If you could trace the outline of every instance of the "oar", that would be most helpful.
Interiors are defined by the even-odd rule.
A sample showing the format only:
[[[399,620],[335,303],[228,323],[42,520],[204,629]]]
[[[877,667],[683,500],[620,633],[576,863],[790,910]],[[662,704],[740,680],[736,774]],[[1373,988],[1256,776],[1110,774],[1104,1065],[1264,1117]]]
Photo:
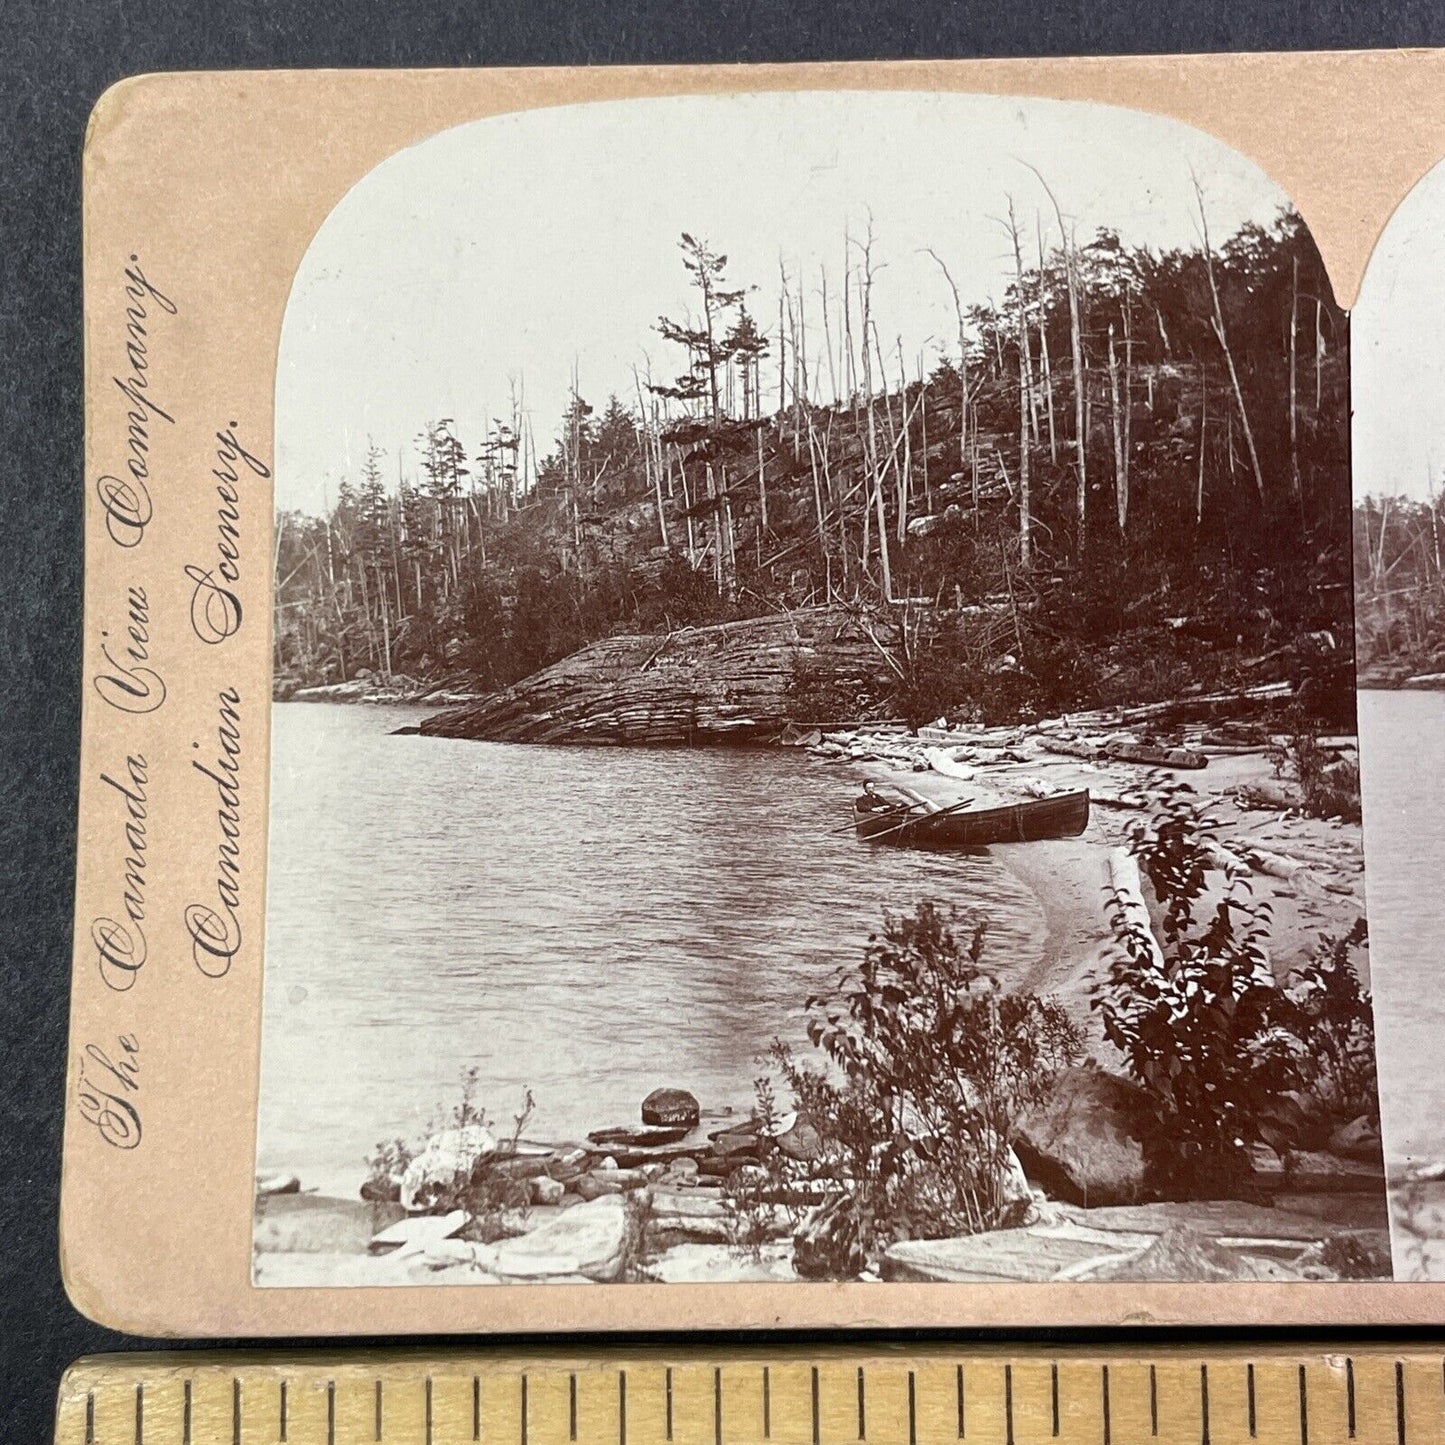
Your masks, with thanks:
[[[973,799],[965,799],[958,803],[931,813],[911,816],[895,827],[867,837],[867,841],[876,842],[902,831],[921,822],[940,818],[963,811],[972,805]]]

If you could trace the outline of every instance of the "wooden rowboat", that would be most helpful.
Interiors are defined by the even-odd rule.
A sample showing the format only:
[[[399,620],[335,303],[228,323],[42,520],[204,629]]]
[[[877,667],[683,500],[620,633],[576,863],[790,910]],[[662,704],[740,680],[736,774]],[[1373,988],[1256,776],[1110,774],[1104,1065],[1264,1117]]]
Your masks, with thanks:
[[[1091,809],[1088,789],[977,810],[969,807],[922,812],[918,808],[895,804],[868,793],[854,801],[856,832],[861,838],[903,845],[955,849],[1076,836],[1086,829]]]

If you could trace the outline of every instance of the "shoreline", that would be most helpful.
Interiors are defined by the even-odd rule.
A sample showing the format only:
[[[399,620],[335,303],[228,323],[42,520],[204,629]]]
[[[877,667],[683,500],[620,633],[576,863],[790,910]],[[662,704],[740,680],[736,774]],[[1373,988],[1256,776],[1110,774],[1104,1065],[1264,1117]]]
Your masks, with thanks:
[[[1133,802],[1152,769],[1112,759],[1086,759],[1047,752],[1040,744],[1050,725],[994,731],[980,744],[977,728],[919,738],[893,729],[803,737],[801,745],[824,760],[847,763],[850,776],[903,785],[941,807],[971,796],[1004,802],[1082,787],[1123,806],[1095,802],[1087,829],[1078,837],[993,846],[990,853],[1037,899],[1046,927],[1039,958],[1025,971],[1008,974],[1011,986],[1056,996],[1085,1031],[1086,1053],[1108,1070],[1120,1063],[1101,1038],[1088,997],[1091,974],[1105,959],[1112,936],[1105,913],[1110,854],[1125,842],[1130,821],[1147,817],[1147,807]],[[1286,878],[1259,871],[1253,877],[1257,897],[1268,897],[1275,911],[1271,932],[1272,961],[1279,979],[1308,958],[1321,934],[1344,934],[1364,910],[1360,825],[1306,818],[1283,808],[1247,810],[1233,797],[1236,789],[1278,783],[1265,744],[1248,751],[1236,748],[1210,750],[1206,767],[1183,775],[1219,820],[1221,843],[1285,850],[1279,856],[1307,855],[1312,861]],[[341,1220],[354,1238],[360,1201],[301,1191],[303,1174],[288,1197],[300,1199],[290,1209]],[[305,1261],[279,1264],[279,1258],[312,1254],[316,1246],[286,1249],[284,1234],[263,1252],[268,1283],[294,1282]],[[721,1251],[715,1217],[708,1225],[714,1238],[682,1242]],[[950,771],[973,769],[971,776],[957,777],[926,765],[941,754]],[[385,1258],[361,1254],[356,1268],[383,1266]],[[745,1119],[746,1111],[727,1110],[710,1117]],[[258,1230],[263,1217],[278,1206],[258,1205]],[[723,1269],[721,1259],[709,1259],[706,1269]],[[984,761],[969,765],[958,760],[982,755]],[[416,1282],[409,1273],[393,1282]]]

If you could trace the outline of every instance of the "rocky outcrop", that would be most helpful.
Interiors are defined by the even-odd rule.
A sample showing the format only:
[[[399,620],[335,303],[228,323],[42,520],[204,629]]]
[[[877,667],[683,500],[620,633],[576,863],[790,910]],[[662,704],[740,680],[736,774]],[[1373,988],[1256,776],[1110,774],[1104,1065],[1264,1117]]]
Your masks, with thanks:
[[[502,691],[423,721],[418,730],[426,735],[520,742],[650,744],[774,741],[793,723],[841,722],[869,717],[894,680],[877,638],[888,625],[834,605],[655,635],[615,637],[599,641]],[[831,709],[828,716],[808,716],[821,705]]]
[[[1130,1132],[1142,1091],[1131,1082],[1098,1068],[1071,1068],[1061,1073],[1048,1100],[1024,1117],[1013,1143],[1026,1175],[1055,1199],[1083,1206],[1132,1204],[1146,1197],[1144,1153],[1141,1145]]]

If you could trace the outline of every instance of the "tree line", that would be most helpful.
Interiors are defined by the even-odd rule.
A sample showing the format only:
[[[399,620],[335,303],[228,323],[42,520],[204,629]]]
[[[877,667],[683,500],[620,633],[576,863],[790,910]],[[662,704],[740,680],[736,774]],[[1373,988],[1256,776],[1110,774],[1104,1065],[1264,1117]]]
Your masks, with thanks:
[[[881,248],[872,226],[843,238],[841,273],[779,271],[768,292],[731,275],[727,254],[688,233],[678,243],[693,302],[685,316],[659,317],[653,332],[673,359],[664,375],[634,366],[630,394],[590,405],[574,369],[569,401],[551,442],[538,449],[521,394],[483,436],[463,438],[447,417],[421,424],[411,473],[376,445],[321,517],[285,512],[276,519],[276,673],[307,683],[344,680],[362,671],[432,680],[460,673],[499,687],[608,632],[660,630],[833,600],[893,617],[903,680],[914,648],[937,671],[1007,668],[1027,681],[1065,670],[1079,687],[1104,648],[1136,635],[1133,687],[1150,689],[1147,653],[1167,630],[1219,651],[1280,648],[1304,633],[1331,632],[1342,652],[1350,646],[1348,327],[1302,219],[1291,210],[1218,241],[1199,196],[1195,245],[1157,253],[1104,228],[1081,240],[1049,193],[1049,205],[1028,217],[1006,196],[997,222],[1013,273],[998,299],[962,296],[945,247],[929,250],[957,335],[931,354],[909,349],[876,304]]]

